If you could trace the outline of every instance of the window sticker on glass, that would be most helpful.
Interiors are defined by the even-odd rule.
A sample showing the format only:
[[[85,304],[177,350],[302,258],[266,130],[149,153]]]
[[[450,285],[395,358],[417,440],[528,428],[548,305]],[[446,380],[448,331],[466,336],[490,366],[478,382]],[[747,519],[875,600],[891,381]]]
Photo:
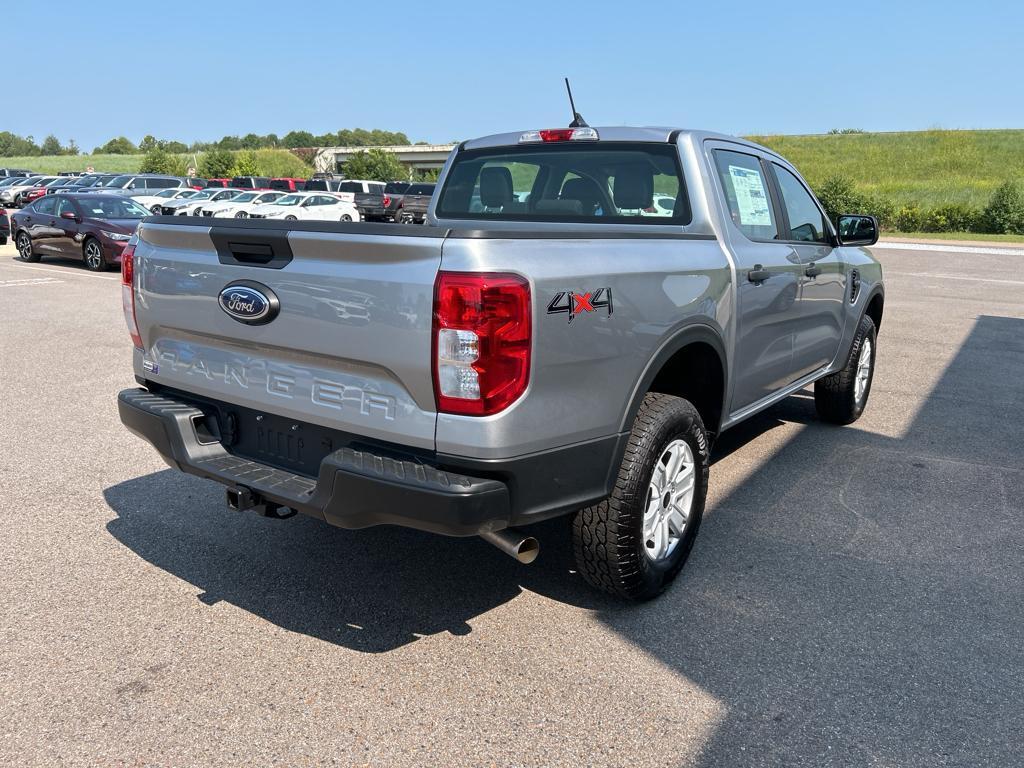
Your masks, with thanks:
[[[768,198],[761,175],[758,171],[729,164],[729,170],[733,185],[740,218],[740,224],[746,226],[772,226],[771,218]]]

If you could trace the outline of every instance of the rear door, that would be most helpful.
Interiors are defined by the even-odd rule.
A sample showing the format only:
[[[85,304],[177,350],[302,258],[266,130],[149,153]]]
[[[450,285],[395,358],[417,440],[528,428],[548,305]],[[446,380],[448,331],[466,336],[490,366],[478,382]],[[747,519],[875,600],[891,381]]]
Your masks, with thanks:
[[[66,195],[61,195],[57,197],[56,212],[56,229],[60,229],[60,234],[55,236],[52,243],[54,250],[62,255],[82,257],[82,252],[79,237],[81,215],[74,201]],[[64,214],[75,215],[74,219],[64,218]]]
[[[433,449],[436,418],[431,368],[431,320],[433,285],[440,263],[444,230],[422,230],[411,235],[369,234],[355,225],[295,223],[288,229],[246,220],[226,219],[216,226],[143,223],[138,230],[136,313],[145,347],[146,369],[136,358],[136,373],[165,386],[239,406],[239,418],[262,414],[295,421],[300,434],[302,421],[377,439]],[[279,313],[269,322],[255,326],[235,319],[222,307],[221,293],[229,304],[236,281],[245,281],[279,302]]]
[[[724,210],[728,215],[726,233],[736,264],[737,298],[737,320],[731,408],[734,413],[767,397],[797,378],[793,370],[794,341],[799,322],[798,294],[803,271],[792,247],[785,242],[785,228],[773,193],[769,173],[761,156],[745,145],[711,142],[709,147]]]
[[[838,349],[845,325],[844,298],[846,291],[846,267],[839,248],[835,248],[831,226],[816,200],[799,177],[780,163],[772,162],[771,167],[778,190],[789,243],[803,272],[799,276],[799,319],[794,341],[794,371],[797,376],[806,375],[831,363]]]

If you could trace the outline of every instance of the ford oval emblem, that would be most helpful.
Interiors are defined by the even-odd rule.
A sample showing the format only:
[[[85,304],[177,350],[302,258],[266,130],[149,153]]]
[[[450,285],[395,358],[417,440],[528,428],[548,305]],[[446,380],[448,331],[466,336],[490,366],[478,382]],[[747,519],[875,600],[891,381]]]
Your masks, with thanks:
[[[279,300],[272,290],[261,284],[252,281],[240,280],[231,283],[223,288],[219,295],[219,303],[222,310],[234,319],[245,324],[258,325],[268,323],[275,318],[280,309]]]

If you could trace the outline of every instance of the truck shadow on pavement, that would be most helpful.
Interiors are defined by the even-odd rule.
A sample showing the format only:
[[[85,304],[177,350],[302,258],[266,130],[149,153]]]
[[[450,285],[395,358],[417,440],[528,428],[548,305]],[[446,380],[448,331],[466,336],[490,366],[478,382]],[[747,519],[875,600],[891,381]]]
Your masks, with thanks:
[[[479,540],[450,539],[393,527],[346,532],[300,516],[283,523],[226,511],[220,486],[167,470],[107,488],[105,498],[119,516],[108,524],[110,534],[143,558],[197,587],[204,603],[226,601],[279,626],[364,652],[386,652],[431,633],[469,633],[468,621],[517,597],[523,589],[590,610],[603,624],[718,700],[725,712],[701,754],[699,765],[794,764],[794,755],[804,755],[811,764],[1012,764],[1024,730],[1024,532],[1020,520],[1024,489],[1024,319],[982,316],[902,437],[892,437],[817,423],[812,398],[803,392],[726,434],[715,448],[718,461],[781,423],[796,423],[798,431],[709,512],[690,562],[675,586],[657,601],[630,607],[589,591],[572,573],[566,519],[535,527],[544,549],[537,563],[526,569]],[[914,373],[906,361],[890,360],[889,387],[914,389]]]

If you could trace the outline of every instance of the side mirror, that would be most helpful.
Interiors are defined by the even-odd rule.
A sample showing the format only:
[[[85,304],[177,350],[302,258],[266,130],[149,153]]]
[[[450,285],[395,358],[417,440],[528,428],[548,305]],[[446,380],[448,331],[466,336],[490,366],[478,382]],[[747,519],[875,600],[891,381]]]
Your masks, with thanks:
[[[71,211],[65,211],[60,214],[60,218],[68,220],[79,221],[77,214]]]
[[[839,215],[837,224],[839,244],[845,246],[851,246],[855,245],[864,246],[874,245],[879,239],[879,229],[877,220],[874,216],[860,215]]]

